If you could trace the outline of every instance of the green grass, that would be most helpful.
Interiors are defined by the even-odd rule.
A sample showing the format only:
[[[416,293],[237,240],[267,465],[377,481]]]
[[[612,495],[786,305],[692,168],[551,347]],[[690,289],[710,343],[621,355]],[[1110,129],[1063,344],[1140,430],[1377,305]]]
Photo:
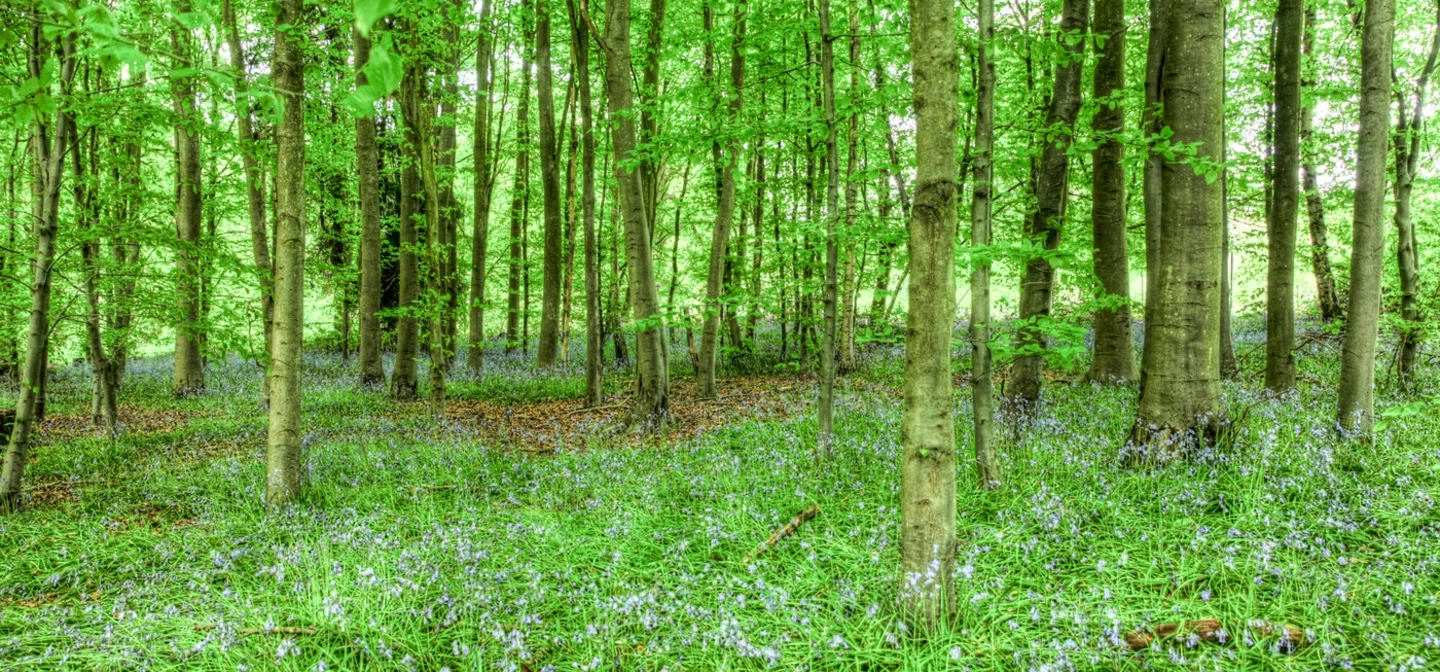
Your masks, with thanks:
[[[210,378],[219,391],[195,400],[168,400],[164,366],[136,368],[126,402],[191,412],[193,421],[166,432],[38,447],[26,480],[82,479],[75,498],[0,520],[0,612],[0,668],[20,670],[164,669],[603,670],[1142,670],[1416,669],[1421,659],[1440,660],[1440,424],[1423,417],[1399,418],[1370,446],[1341,441],[1330,433],[1334,362],[1304,359],[1302,370],[1321,381],[1282,401],[1261,401],[1250,384],[1226,387],[1230,408],[1252,407],[1231,450],[1161,470],[1136,474],[1118,469],[1115,457],[1134,413],[1134,390],[1052,385],[1038,416],[1023,424],[1002,419],[1005,489],[991,494],[973,490],[968,464],[960,466],[958,602],[954,622],[924,640],[905,630],[893,611],[899,572],[899,405],[894,395],[854,392],[839,399],[835,460],[815,466],[813,419],[749,421],[688,441],[647,448],[610,447],[535,457],[503,449],[349,387],[353,372],[321,356],[307,366],[305,499],[297,508],[268,516],[261,508],[264,419],[255,406],[259,384],[224,366]],[[1316,642],[1295,655],[1278,655],[1273,639],[1225,646],[1169,641],[1137,654],[1117,645],[1117,636],[1148,624],[1218,617],[1243,641],[1249,620],[1298,625]],[[509,402],[568,398],[579,379],[574,370],[544,377],[500,363],[493,378],[458,382],[455,394]],[[747,567],[741,558],[810,501],[823,513]],[[83,409],[85,384],[79,375],[55,387],[57,413]],[[314,635],[240,635],[237,630],[268,627],[315,628]],[[967,394],[956,395],[962,456],[969,448]]]

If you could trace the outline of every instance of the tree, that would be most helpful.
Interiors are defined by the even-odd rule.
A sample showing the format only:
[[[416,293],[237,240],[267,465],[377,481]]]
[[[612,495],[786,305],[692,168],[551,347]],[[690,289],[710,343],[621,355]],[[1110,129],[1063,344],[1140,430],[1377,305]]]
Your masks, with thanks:
[[[1295,387],[1294,343],[1295,339],[1294,291],[1296,220],[1298,212],[1301,90],[1300,77],[1304,0],[1280,0],[1275,18],[1274,65],[1275,115],[1275,152],[1267,233],[1266,388],[1272,393],[1281,394]]]
[[[418,365],[416,360],[419,346],[420,270],[416,252],[419,245],[419,224],[425,217],[424,208],[434,206],[424,202],[421,174],[422,144],[430,141],[420,133],[413,104],[425,79],[424,67],[414,53],[406,55],[400,89],[401,113],[404,123],[401,143],[399,249],[399,317],[397,326],[395,364],[391,380],[391,396],[398,400],[414,400],[418,393]],[[412,33],[419,29],[411,21],[408,27]],[[417,46],[412,34],[409,46]],[[412,106],[407,115],[406,104]]]
[[[1171,132],[1165,143],[1154,149],[1163,159],[1160,196],[1160,234],[1154,312],[1147,311],[1147,348],[1154,348],[1144,360],[1143,384],[1136,420],[1123,454],[1128,464],[1165,463],[1189,448],[1214,442],[1223,423],[1219,381],[1220,272],[1222,237],[1222,197],[1219,179],[1223,130],[1223,1],[1219,0],[1165,0],[1160,8],[1163,31],[1158,78],[1158,102],[1163,103],[1161,122]],[[1193,155],[1180,149],[1194,147]]]
[[[1394,0],[1370,0],[1364,4],[1362,35],[1359,124],[1352,232],[1351,277],[1346,329],[1342,349],[1337,423],[1346,431],[1368,437],[1373,425],[1376,342],[1380,307],[1385,228],[1382,223],[1385,197],[1386,163],[1390,117],[1389,106],[1392,84],[1391,70],[1395,12]]]
[[[819,0],[819,18],[821,37],[821,56],[820,63],[826,137],[825,143],[826,161],[825,260],[823,306],[823,335],[820,356],[820,378],[818,406],[818,456],[826,460],[829,456],[833,439],[834,385],[836,364],[838,251],[836,237],[836,223],[839,216],[838,195],[839,166],[835,98],[833,34],[831,28],[829,0]],[[953,214],[950,226],[954,229]],[[953,287],[953,269],[950,282]]]
[[[469,312],[469,345],[467,364],[471,371],[480,371],[483,364],[485,294],[491,200],[494,186],[491,120],[494,91],[493,63],[495,45],[491,18],[492,6],[490,0],[483,0],[479,23],[479,44],[476,57],[477,94],[473,138],[474,186],[474,217],[472,233],[472,263]]]
[[[271,358],[271,398],[267,447],[265,504],[272,508],[284,507],[299,498],[301,483],[301,354],[304,331],[304,281],[306,194],[305,167],[304,62],[301,23],[304,0],[279,0],[271,71],[282,110],[281,122],[276,130],[277,179],[276,202],[275,317]]]
[[[1021,286],[1019,316],[1022,324],[1017,341],[1026,353],[1017,357],[1007,395],[1013,401],[1029,407],[1038,401],[1044,364],[1044,352],[1030,352],[1044,348],[1043,326],[1051,312],[1055,269],[1046,254],[1059,248],[1069,176],[1069,148],[1073,141],[1072,135],[1080,106],[1085,43],[1082,37],[1089,28],[1089,0],[1065,0],[1062,9],[1059,38],[1064,45],[1064,52],[1055,68],[1054,86],[1046,111],[1042,154],[1032,182],[1037,208],[1026,221],[1026,234],[1032,244],[1044,251],[1028,258]]]
[[[360,316],[360,386],[369,389],[383,389],[386,383],[381,351],[380,321],[378,315],[381,303],[381,208],[379,186],[379,165],[375,120],[372,112],[356,117],[356,151],[361,229],[359,310]],[[357,29],[353,33],[355,74],[357,90],[368,86],[369,80],[363,69],[370,59],[371,44],[369,38]]]
[[[612,124],[611,132],[615,175],[619,188],[619,208],[624,227],[629,293],[636,334],[636,389],[627,422],[630,426],[648,430],[658,428],[669,414],[668,368],[661,345],[664,330],[654,278],[650,238],[650,225],[647,220],[639,173],[635,167],[638,157],[636,152],[633,89],[631,82],[630,0],[607,0],[606,27],[601,45],[606,53],[606,93]]]
[[[1302,186],[1305,196],[1308,225],[1311,244],[1312,269],[1316,280],[1318,300],[1323,320],[1328,323],[1341,319],[1341,308],[1329,256],[1328,235],[1323,201],[1318,186],[1317,171],[1314,165],[1314,149],[1310,147],[1312,143],[1314,102],[1302,106],[1300,123],[1302,147]],[[1316,3],[1306,3],[1304,35],[1302,49],[1305,59],[1313,64],[1307,64],[1307,70],[1313,70],[1315,25],[1317,21]],[[1302,87],[1315,88],[1313,76],[1302,76]]]
[[[551,65],[551,39],[549,3],[545,0],[539,0],[536,10],[536,48],[541,176],[544,213],[543,222],[543,263],[542,312],[536,363],[542,367],[552,366],[557,362],[560,340],[560,311],[563,252],[561,222],[559,176],[553,94],[553,75]]]
[[[568,0],[573,30],[572,53],[578,83],[582,141],[582,217],[583,221],[586,313],[586,336],[585,403],[587,407],[599,406],[603,400],[602,362],[603,358],[603,331],[600,310],[600,274],[595,224],[595,147],[589,59],[590,37],[578,14],[574,0]]]
[[[174,129],[177,160],[177,204],[175,217],[178,240],[176,270],[179,315],[175,328],[174,371],[173,392],[180,397],[204,391],[205,383],[200,345],[204,331],[200,314],[201,240],[201,178],[200,133],[198,128],[197,95],[194,75],[171,76],[174,112],[177,120]],[[179,60],[178,69],[194,69],[198,64],[190,30],[179,18],[192,12],[189,0],[176,0],[174,8],[174,24],[171,29],[172,46]]]
[[[1136,377],[1130,306],[1128,238],[1123,133],[1125,118],[1124,98],[1125,81],[1126,26],[1123,0],[1096,0],[1093,29],[1097,36],[1096,49],[1097,53],[1092,96],[1098,107],[1092,123],[1099,142],[1092,151],[1093,178],[1091,215],[1095,273],[1101,284],[1100,305],[1094,317],[1095,338],[1094,353],[1086,379],[1103,383],[1128,383]]]
[[[978,0],[977,80],[975,151],[973,162],[974,180],[971,209],[971,265],[970,286],[971,300],[970,343],[972,350],[971,384],[977,473],[977,481],[982,489],[995,489],[1001,484],[1001,472],[994,444],[994,421],[992,357],[989,344],[991,313],[990,284],[990,254],[994,173],[993,168],[996,76],[993,55],[994,29],[994,0]],[[1111,0],[1100,0],[1104,5]]]
[[[530,163],[529,116],[529,105],[532,71],[532,42],[534,33],[525,15],[529,14],[530,0],[522,0],[521,30],[524,34],[521,59],[522,81],[516,120],[516,148],[515,166],[511,184],[512,198],[510,220],[506,337],[506,351],[523,346],[521,327],[521,301],[522,276],[525,270],[523,244],[527,228],[526,215],[528,211]]]
[[[955,522],[955,440],[952,414],[950,356],[951,326],[955,308],[953,243],[955,226],[958,66],[953,4],[939,0],[911,0],[910,9],[917,161],[915,199],[909,226],[910,269],[913,276],[908,316],[902,424],[902,561],[901,602],[905,610],[923,623],[935,625],[954,604]]]
[[[1402,322],[1397,370],[1403,383],[1410,384],[1413,380],[1419,348],[1423,335],[1423,324],[1418,290],[1419,270],[1415,229],[1411,209],[1414,184],[1417,175],[1426,110],[1426,99],[1429,81],[1435,69],[1440,51],[1440,2],[1436,2],[1436,26],[1427,58],[1410,97],[1413,101],[1413,108],[1407,112],[1406,105],[1409,101],[1397,94],[1399,115],[1395,137],[1395,209],[1394,220],[1399,240],[1397,258],[1400,281],[1400,305]]]
[[[0,515],[19,511],[23,491],[21,484],[41,392],[41,385],[46,376],[47,343],[49,335],[52,279],[65,155],[70,146],[74,122],[67,105],[77,65],[75,35],[64,32],[54,44],[44,37],[44,18],[37,13],[32,15],[28,44],[28,76],[38,81],[52,53],[60,61],[58,84],[62,99],[50,119],[38,110],[34,117],[32,139],[35,195],[39,197],[34,204],[36,218],[34,226],[35,251],[30,311],[19,395],[11,432],[0,473]]]

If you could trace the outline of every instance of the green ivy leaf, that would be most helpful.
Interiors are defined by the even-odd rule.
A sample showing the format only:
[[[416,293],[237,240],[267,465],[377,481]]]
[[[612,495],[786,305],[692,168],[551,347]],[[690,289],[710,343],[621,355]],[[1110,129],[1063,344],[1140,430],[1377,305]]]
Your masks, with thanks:
[[[356,28],[362,35],[369,37],[373,25],[378,21],[395,10],[396,0],[355,0],[354,11]]]

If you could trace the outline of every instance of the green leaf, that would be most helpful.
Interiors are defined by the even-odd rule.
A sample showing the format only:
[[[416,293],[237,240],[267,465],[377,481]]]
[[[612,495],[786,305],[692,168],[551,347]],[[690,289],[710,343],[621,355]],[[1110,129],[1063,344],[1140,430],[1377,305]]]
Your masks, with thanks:
[[[188,30],[193,30],[209,24],[209,18],[205,14],[194,12],[182,12],[172,16],[180,25]]]
[[[362,35],[369,37],[373,25],[378,21],[394,11],[396,4],[395,0],[355,0],[354,10],[355,18],[355,27]]]

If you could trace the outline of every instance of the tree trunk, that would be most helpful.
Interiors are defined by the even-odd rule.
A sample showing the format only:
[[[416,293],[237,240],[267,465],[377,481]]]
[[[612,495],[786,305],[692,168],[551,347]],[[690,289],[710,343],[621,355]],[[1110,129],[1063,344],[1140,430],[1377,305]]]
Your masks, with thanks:
[[[72,159],[75,182],[73,192],[77,214],[77,223],[82,235],[81,255],[84,268],[83,286],[87,305],[86,324],[87,347],[93,370],[95,399],[94,425],[104,425],[108,436],[113,439],[119,436],[117,403],[111,360],[107,356],[103,341],[99,285],[101,271],[99,261],[101,235],[96,229],[100,219],[95,186],[86,176],[86,164],[88,160],[91,177],[96,176],[96,132],[92,127],[88,134],[88,156],[82,156],[81,143],[77,143]]]
[[[1104,42],[1098,42],[1092,97],[1098,106],[1092,123],[1100,142],[1092,152],[1093,174],[1092,220],[1094,259],[1094,271],[1102,287],[1101,308],[1096,311],[1094,356],[1086,379],[1097,382],[1127,384],[1137,377],[1131,324],[1129,262],[1127,245],[1126,180],[1124,165],[1125,148],[1121,138],[1125,121],[1124,95],[1125,83],[1126,22],[1123,0],[1096,0],[1093,29],[1097,36],[1105,36]]]
[[[1367,437],[1373,428],[1376,343],[1380,308],[1384,245],[1383,211],[1385,198],[1386,162],[1390,118],[1389,103],[1392,87],[1392,56],[1395,16],[1394,0],[1370,0],[1365,3],[1362,33],[1361,76],[1356,182],[1352,231],[1351,277],[1346,329],[1343,343],[1337,420],[1343,429]]]
[[[951,392],[951,330],[955,311],[954,254],[957,140],[958,64],[953,4],[939,0],[912,0],[910,7],[917,159],[915,204],[909,226],[910,267],[915,279],[908,314],[902,426],[902,576],[900,597],[902,608],[926,626],[935,627],[953,607],[956,541],[956,464]]]
[[[989,346],[991,313],[990,261],[991,229],[994,185],[993,172],[996,73],[993,56],[994,28],[994,0],[979,0],[975,148],[973,165],[974,175],[971,215],[971,248],[980,253],[970,260],[971,319],[969,336],[972,352],[971,385],[977,482],[985,490],[997,489],[1003,482],[994,440],[994,414],[992,356]],[[1107,44],[1114,45],[1116,37],[1123,40],[1123,30]],[[1097,24],[1102,24],[1097,7]],[[1114,0],[1100,0],[1102,5]]]
[[[271,68],[277,93],[283,102],[283,117],[276,134],[277,161],[274,343],[271,358],[271,395],[266,466],[267,483],[264,501],[269,508],[283,507],[296,501],[301,487],[301,357],[304,319],[305,201],[304,66],[302,46],[290,30],[277,30],[275,34],[274,55]],[[302,17],[303,0],[280,0],[276,25],[299,27]]]
[[[384,389],[386,379],[381,353],[380,321],[377,315],[381,302],[381,211],[379,187],[379,170],[375,120],[372,113],[355,119],[356,131],[356,151],[361,229],[359,314],[360,312],[360,387],[367,389]],[[368,85],[368,79],[362,70],[369,59],[370,40],[355,29],[353,36],[357,88]]]
[[[1400,305],[1402,322],[1398,359],[1398,373],[1402,384],[1408,387],[1413,383],[1414,372],[1424,330],[1424,322],[1418,294],[1419,273],[1415,229],[1411,212],[1411,203],[1414,183],[1418,170],[1423,129],[1425,125],[1426,99],[1429,80],[1436,66],[1437,56],[1440,52],[1440,1],[1436,1],[1436,27],[1426,64],[1417,81],[1413,98],[1413,109],[1407,114],[1403,101],[1398,107],[1399,113],[1395,143],[1396,148],[1395,209],[1394,219],[1399,239],[1397,260],[1401,287]]]
[[[536,42],[541,176],[544,212],[543,219],[543,262],[542,311],[536,364],[541,367],[553,367],[558,359],[560,321],[563,242],[558,164],[551,64],[551,39],[549,1],[539,0],[537,7]]]
[[[836,238],[836,224],[839,216],[838,191],[839,169],[834,73],[834,59],[829,0],[819,0],[819,26],[821,34],[821,54],[820,65],[822,81],[823,110],[826,127],[826,165],[827,173],[825,227],[826,233],[823,308],[824,330],[820,355],[820,377],[818,407],[817,457],[825,461],[830,457],[833,440],[834,384],[836,364],[838,250]],[[951,231],[955,227],[952,212]],[[953,285],[953,269],[950,277]]]
[[[1298,215],[1301,93],[1300,77],[1304,0],[1280,0],[1275,19],[1276,26],[1273,58],[1275,103],[1275,153],[1271,204],[1267,226],[1266,387],[1272,394],[1283,394],[1295,387],[1295,363],[1294,359],[1295,325],[1294,292],[1296,220]]]
[[[525,31],[526,35],[522,48],[522,83],[517,114],[516,137],[517,152],[511,190],[512,194],[510,225],[506,334],[506,348],[507,352],[524,345],[522,338],[522,275],[524,271],[523,243],[526,232],[526,217],[529,194],[529,105],[532,71],[530,43],[532,34],[527,24]]]
[[[1060,39],[1064,44],[1065,55],[1055,69],[1055,81],[1045,120],[1046,138],[1035,180],[1036,211],[1026,220],[1026,232],[1031,244],[1041,246],[1046,253],[1058,249],[1064,218],[1069,176],[1069,148],[1073,141],[1072,135],[1081,102],[1081,89],[1086,39],[1077,39],[1088,31],[1089,0],[1064,0],[1060,25]],[[1020,328],[1017,338],[1022,350],[1046,349],[1046,337],[1041,326],[1050,319],[1055,269],[1044,255],[1028,258],[1020,292],[1019,309]],[[1007,392],[1010,401],[1031,409],[1039,398],[1045,361],[1043,353],[1034,352],[1017,357]]]
[[[238,140],[246,184],[246,200],[252,256],[258,277],[265,343],[266,358],[271,348],[273,319],[273,282],[265,202],[263,172],[255,155],[258,139],[251,110],[247,67],[243,47],[238,30],[238,22],[231,0],[223,0],[222,12],[231,65],[235,72],[235,99]],[[268,404],[268,376],[266,376],[266,389],[262,394],[262,405]],[[359,55],[359,38],[357,37],[357,68],[364,62]],[[373,144],[373,123],[370,136]],[[368,54],[368,40],[364,46]]]
[[[859,171],[859,124],[860,108],[858,104],[861,90],[859,18],[855,0],[850,0],[848,29],[850,33],[849,42],[851,111],[848,117],[847,138],[847,159],[845,197],[846,219],[845,235],[848,241],[857,235],[858,209],[858,183],[855,178]],[[840,324],[839,369],[840,373],[847,373],[856,369],[855,333],[856,321],[856,274],[854,245],[846,244]]]
[[[1312,266],[1317,285],[1317,295],[1323,321],[1329,323],[1341,319],[1342,313],[1330,260],[1323,201],[1317,183],[1317,173],[1311,156],[1303,156],[1301,168],[1311,246]],[[1313,57],[1316,16],[1316,3],[1306,3],[1305,28],[1302,48],[1306,59]],[[1306,146],[1312,134],[1313,104],[1302,105],[1300,121],[1302,148]],[[1315,89],[1314,81],[1302,81],[1302,85]]]
[[[33,425],[37,420],[41,398],[40,388],[47,375],[47,363],[52,270],[55,260],[55,242],[58,226],[59,203],[65,156],[73,121],[61,105],[50,123],[44,123],[38,115],[34,128],[34,194],[38,197],[33,207],[36,218],[33,229],[36,250],[33,264],[34,278],[31,287],[31,305],[24,359],[16,411],[0,475],[0,515],[18,512],[21,503],[23,471],[27,457]],[[48,58],[47,45],[42,38],[42,28],[37,19],[30,32],[29,75],[38,78]],[[65,37],[59,50],[61,90],[68,96],[76,65],[74,38]]]
[[[205,386],[200,344],[202,338],[200,282],[201,269],[201,182],[200,137],[196,106],[197,94],[193,80],[189,77],[173,77],[172,82],[173,107],[177,120],[174,130],[177,158],[177,206],[175,218],[178,241],[176,268],[179,320],[175,327],[174,371],[173,391],[178,397],[202,393]],[[172,29],[172,45],[183,67],[197,67],[190,30],[177,23]],[[187,13],[191,10],[189,0],[176,0],[175,8],[176,13]]]
[[[615,173],[619,188],[619,204],[625,229],[630,301],[636,325],[637,376],[635,395],[626,424],[645,430],[657,429],[669,413],[668,366],[662,355],[661,340],[664,332],[654,280],[650,238],[639,174],[631,165],[636,154],[633,92],[630,77],[631,61],[630,32],[630,0],[607,0],[605,41],[607,98],[612,120],[612,142]]]
[[[1144,306],[1144,324],[1140,378],[1140,389],[1143,396],[1152,357],[1156,354],[1153,325],[1159,311],[1162,232],[1162,183],[1163,159],[1153,144],[1148,146],[1143,175],[1142,192],[1144,208],[1145,262],[1146,268]],[[1148,25],[1145,91],[1145,106],[1142,113],[1141,130],[1144,137],[1157,138],[1164,124],[1160,114],[1161,97],[1160,93],[1162,60],[1167,35],[1165,3],[1171,0],[1148,0]]]
[[[423,202],[424,190],[419,166],[422,160],[422,143],[429,140],[420,136],[411,120],[406,119],[401,134],[402,166],[400,170],[399,296],[395,362],[391,382],[391,397],[403,401],[414,400],[418,393],[419,314],[421,310],[419,261],[416,253],[419,246],[419,224],[431,204]],[[423,67],[407,57],[399,95],[402,101],[413,99],[415,89],[422,85],[425,74]],[[401,114],[405,117],[406,111],[402,106]]]
[[[473,136],[473,156],[475,176],[473,189],[474,215],[472,234],[472,260],[467,367],[477,374],[483,367],[485,293],[490,210],[493,191],[491,118],[493,101],[493,78],[494,46],[491,0],[483,0],[479,23],[479,44],[476,57],[477,87],[475,118]]]
[[[600,276],[595,224],[595,145],[593,129],[589,56],[591,38],[579,15],[574,0],[570,0],[570,11],[573,30],[572,53],[575,71],[578,82],[582,140],[582,197],[585,267],[586,341],[585,403],[588,408],[603,404],[603,355]]]
[[[1164,463],[1192,446],[1212,444],[1223,422],[1219,380],[1220,258],[1223,234],[1221,186],[1214,175],[1197,174],[1196,161],[1206,172],[1219,170],[1223,132],[1223,3],[1219,0],[1167,0],[1164,5],[1164,38],[1157,94],[1163,103],[1163,124],[1173,130],[1172,143],[1198,143],[1196,156],[1165,161],[1162,173],[1162,218],[1155,312],[1147,316],[1148,340],[1154,351],[1147,361],[1137,418],[1123,453],[1127,464]]]
[[[730,232],[734,217],[736,194],[735,170],[739,160],[740,143],[733,139],[720,155],[719,142],[715,142],[719,186],[716,220],[711,241],[706,291],[706,300],[699,355],[699,365],[696,377],[700,398],[712,398],[716,397],[715,380],[716,355],[719,326],[722,310],[721,298],[724,288],[724,272],[727,267]],[[735,7],[730,75],[731,91],[725,93],[729,98],[729,124],[740,124],[745,69],[744,52],[746,3],[742,0]],[[713,73],[714,43],[706,45],[706,73]],[[712,78],[716,109],[724,98],[719,84]],[[708,23],[712,14],[708,3],[704,12]]]

